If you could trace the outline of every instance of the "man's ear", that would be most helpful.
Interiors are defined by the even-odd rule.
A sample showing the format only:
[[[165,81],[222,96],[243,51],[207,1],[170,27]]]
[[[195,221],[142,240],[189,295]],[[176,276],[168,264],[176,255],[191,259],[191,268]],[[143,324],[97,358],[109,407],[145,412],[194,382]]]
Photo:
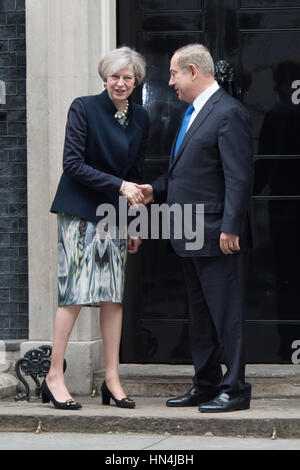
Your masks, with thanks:
[[[194,80],[195,79],[197,75],[198,69],[194,64],[190,64],[189,67],[189,69],[192,75],[192,79]]]

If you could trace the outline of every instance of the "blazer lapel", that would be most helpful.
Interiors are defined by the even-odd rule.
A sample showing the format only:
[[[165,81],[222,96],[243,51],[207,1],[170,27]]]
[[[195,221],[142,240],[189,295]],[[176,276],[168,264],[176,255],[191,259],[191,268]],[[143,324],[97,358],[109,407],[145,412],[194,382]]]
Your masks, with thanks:
[[[192,137],[195,132],[202,124],[213,109],[216,103],[219,99],[223,93],[223,89],[221,88],[215,92],[208,100],[198,114],[196,118],[185,135],[183,140],[178,150],[176,157],[172,158],[179,129],[173,143],[172,148],[169,169],[170,172],[182,154],[183,151],[189,141]]]

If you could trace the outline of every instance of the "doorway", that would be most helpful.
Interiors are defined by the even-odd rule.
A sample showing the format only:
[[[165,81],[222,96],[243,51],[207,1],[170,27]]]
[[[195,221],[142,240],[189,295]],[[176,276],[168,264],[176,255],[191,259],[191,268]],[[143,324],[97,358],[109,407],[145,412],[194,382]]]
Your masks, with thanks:
[[[186,44],[196,42],[206,44],[215,60],[225,59],[234,69],[233,94],[245,105],[253,118],[255,177],[253,199],[259,246],[251,254],[249,272],[246,327],[246,361],[252,363],[291,363],[295,341],[300,339],[300,302],[299,298],[300,258],[299,242],[300,216],[300,139],[299,134],[300,110],[294,82],[300,79],[300,0],[118,0],[118,45],[133,46],[145,56],[148,64],[146,81],[135,97],[150,112],[151,128],[143,181],[150,182],[167,169],[170,150],[184,107],[178,100],[173,90],[168,87],[170,58],[176,49]],[[168,248],[166,240],[144,240],[139,255],[129,257],[124,310],[124,327],[121,350],[121,362],[191,364],[189,349],[187,301],[180,261]]]

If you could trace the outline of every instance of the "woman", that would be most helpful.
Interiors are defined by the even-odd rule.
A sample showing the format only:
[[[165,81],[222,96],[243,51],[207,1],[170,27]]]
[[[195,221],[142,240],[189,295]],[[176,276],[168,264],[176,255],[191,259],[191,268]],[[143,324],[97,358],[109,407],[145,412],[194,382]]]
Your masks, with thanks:
[[[63,160],[63,173],[50,211],[58,214],[58,279],[59,301],[55,319],[51,367],[42,387],[43,401],[52,401],[56,408],[77,409],[82,406],[73,400],[64,382],[63,361],[67,344],[74,324],[82,305],[100,305],[100,322],[104,348],[105,380],[101,387],[103,404],[109,404],[111,397],[119,407],[134,408],[136,403],[126,396],[120,383],[118,371],[119,361],[119,351],[122,323],[122,304],[127,248],[129,253],[137,253],[140,240],[125,240],[120,235],[120,227],[110,227],[105,231],[96,212],[99,205],[106,203],[112,204],[118,213],[120,195],[126,196],[129,206],[143,202],[143,194],[134,182],[140,182],[144,151],[148,134],[149,120],[146,110],[129,99],[134,89],[145,77],[145,60],[139,53],[124,46],[108,53],[100,62],[98,69],[107,89],[99,95],[82,97],[74,100],[68,113]]]

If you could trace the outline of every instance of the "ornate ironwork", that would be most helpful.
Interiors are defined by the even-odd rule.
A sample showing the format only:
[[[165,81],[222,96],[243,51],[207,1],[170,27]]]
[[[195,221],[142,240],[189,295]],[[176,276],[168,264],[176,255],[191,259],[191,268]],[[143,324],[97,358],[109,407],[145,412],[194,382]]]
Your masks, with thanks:
[[[21,358],[16,362],[15,366],[15,370],[17,375],[19,379],[23,384],[25,388],[25,392],[18,393],[14,398],[17,401],[23,399],[30,400],[30,388],[28,383],[22,373],[23,371],[24,376],[29,375],[34,381],[36,385],[35,394],[38,398],[41,393],[41,384],[38,377],[45,377],[48,373],[51,363],[51,359],[52,347],[49,345],[43,345],[38,348],[29,350],[25,353],[23,358]],[[64,358],[64,373],[67,365]]]
[[[233,66],[226,61],[224,60],[220,60],[216,62],[214,66],[215,70],[215,78],[219,85],[223,87],[229,94],[234,95],[235,93],[234,87],[234,83],[235,75]]]

